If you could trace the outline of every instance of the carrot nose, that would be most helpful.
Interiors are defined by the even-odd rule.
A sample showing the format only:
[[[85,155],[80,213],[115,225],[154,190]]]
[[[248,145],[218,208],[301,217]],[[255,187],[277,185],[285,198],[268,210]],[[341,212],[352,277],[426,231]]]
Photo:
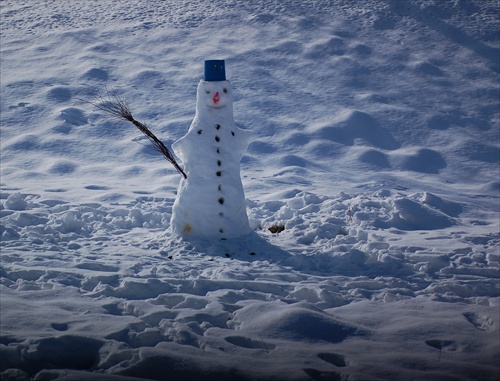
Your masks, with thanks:
[[[220,96],[219,92],[216,92],[212,99],[214,104],[217,104],[220,100]]]

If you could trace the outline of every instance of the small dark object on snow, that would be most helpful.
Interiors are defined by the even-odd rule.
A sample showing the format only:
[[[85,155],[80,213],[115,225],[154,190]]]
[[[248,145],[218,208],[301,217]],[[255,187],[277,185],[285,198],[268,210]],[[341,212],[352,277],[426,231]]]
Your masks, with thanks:
[[[176,161],[171,153],[162,141],[161,141],[148,129],[146,125],[136,120],[133,116],[128,102],[120,97],[116,94],[108,94],[108,99],[98,96],[96,102],[88,102],[98,109],[111,115],[116,118],[129,121],[141,131],[151,142],[156,150],[160,152],[176,169],[185,179],[188,178],[186,174]]]
[[[269,231],[274,234],[275,233],[279,233],[285,230],[285,226],[281,224],[277,225],[274,225],[268,228]]]

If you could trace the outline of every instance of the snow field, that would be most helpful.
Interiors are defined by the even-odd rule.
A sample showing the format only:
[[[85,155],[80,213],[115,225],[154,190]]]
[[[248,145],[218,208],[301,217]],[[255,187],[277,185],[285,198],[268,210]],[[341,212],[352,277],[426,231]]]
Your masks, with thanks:
[[[2,380],[161,380],[170,379],[215,380],[497,380],[499,371],[499,180],[498,1],[305,1],[301,2],[151,1],[75,1],[68,2],[4,1],[1,5],[1,189],[0,348]],[[168,232],[179,176],[132,127],[108,118],[86,103],[111,90],[128,100],[136,118],[146,123],[168,146],[185,134],[195,114],[196,87],[202,76],[204,59],[225,58],[227,75],[233,86],[235,122],[257,133],[240,165],[252,233],[238,240],[183,240]]]

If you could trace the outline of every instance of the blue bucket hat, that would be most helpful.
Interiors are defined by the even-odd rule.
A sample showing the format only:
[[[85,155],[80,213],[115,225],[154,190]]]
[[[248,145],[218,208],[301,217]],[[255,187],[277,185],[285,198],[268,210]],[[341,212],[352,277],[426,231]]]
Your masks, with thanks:
[[[225,68],[225,60],[206,60],[204,68],[204,81],[226,81]]]

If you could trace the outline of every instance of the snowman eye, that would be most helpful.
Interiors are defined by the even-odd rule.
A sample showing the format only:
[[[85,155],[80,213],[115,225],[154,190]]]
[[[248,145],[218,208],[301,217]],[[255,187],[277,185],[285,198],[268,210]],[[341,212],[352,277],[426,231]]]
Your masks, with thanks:
[[[210,89],[205,89],[205,92],[208,94],[210,94],[211,90],[210,92]]]
[[[223,88],[223,92],[226,93],[228,92],[228,89],[227,88]]]

